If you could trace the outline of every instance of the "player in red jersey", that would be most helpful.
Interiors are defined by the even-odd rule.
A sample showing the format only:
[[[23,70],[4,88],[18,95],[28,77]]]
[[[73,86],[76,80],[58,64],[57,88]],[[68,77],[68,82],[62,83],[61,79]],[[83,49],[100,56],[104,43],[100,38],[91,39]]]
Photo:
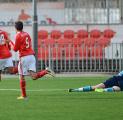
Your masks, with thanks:
[[[13,74],[18,72],[18,71],[17,67],[13,67],[13,66],[12,57],[11,59],[12,55],[10,51],[11,48],[9,42],[10,41],[8,35],[5,31],[1,30],[0,31],[0,82],[1,80],[1,73],[3,69],[6,69],[9,73]]]
[[[27,98],[26,91],[26,84],[25,77],[26,75],[30,75],[31,76],[33,80],[35,80],[42,77],[47,74],[49,74],[53,76],[54,75],[53,71],[52,71],[48,68],[45,69],[47,70],[43,70],[41,71],[36,73],[36,62],[34,54],[35,54],[32,48],[32,45],[30,35],[26,32],[23,31],[23,23],[21,21],[17,21],[16,23],[15,21],[15,27],[17,34],[16,32],[15,43],[14,48],[13,48],[15,52],[19,51],[19,55],[20,59],[18,67],[19,72],[20,76],[20,84],[21,92],[21,96],[16,99],[25,99]]]

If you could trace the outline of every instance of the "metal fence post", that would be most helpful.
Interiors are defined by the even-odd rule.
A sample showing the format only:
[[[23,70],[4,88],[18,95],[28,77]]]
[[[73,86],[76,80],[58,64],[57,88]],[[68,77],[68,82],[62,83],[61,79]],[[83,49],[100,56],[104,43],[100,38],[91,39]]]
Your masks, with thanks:
[[[33,6],[33,23],[32,24],[33,28],[33,32],[32,30],[33,34],[32,32],[33,38],[34,47],[33,45],[34,48],[36,60],[36,72],[38,69],[38,28],[37,15],[37,0],[33,0],[32,4]]]

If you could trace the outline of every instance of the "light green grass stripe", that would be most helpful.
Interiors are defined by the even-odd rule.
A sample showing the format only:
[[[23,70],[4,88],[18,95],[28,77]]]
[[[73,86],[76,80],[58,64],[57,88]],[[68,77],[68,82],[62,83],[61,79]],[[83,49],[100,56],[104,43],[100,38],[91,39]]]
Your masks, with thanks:
[[[40,91],[38,92],[43,91],[65,91],[67,89],[38,89],[36,90],[25,90],[28,91],[37,92]],[[0,91],[20,91],[20,89],[0,89]]]

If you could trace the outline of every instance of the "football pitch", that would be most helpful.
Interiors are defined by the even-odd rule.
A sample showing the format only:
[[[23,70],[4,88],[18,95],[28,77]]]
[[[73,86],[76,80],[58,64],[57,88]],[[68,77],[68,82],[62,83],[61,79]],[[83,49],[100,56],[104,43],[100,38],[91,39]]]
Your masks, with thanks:
[[[27,88],[28,100],[17,100],[16,97],[20,96],[19,86],[19,82],[18,78],[4,78],[0,83],[0,120],[122,120],[123,118],[123,94],[122,92],[114,93],[108,93],[86,92],[70,93],[68,92],[68,88],[75,88],[80,87],[86,85],[93,85],[99,83],[107,78],[105,77],[74,77],[76,78],[70,77],[59,77],[55,78],[43,78],[36,81],[30,80],[32,79],[27,78]]]

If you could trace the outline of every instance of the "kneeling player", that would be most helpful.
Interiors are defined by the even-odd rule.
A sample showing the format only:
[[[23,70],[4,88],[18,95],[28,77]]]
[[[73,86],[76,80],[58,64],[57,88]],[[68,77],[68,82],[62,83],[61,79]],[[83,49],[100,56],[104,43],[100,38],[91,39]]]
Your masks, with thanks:
[[[15,24],[15,28],[17,33],[15,39],[15,44],[13,49],[15,52],[19,51],[19,55],[20,59],[18,67],[19,72],[20,76],[20,84],[21,92],[21,96],[16,99],[25,99],[27,98],[26,91],[26,84],[25,77],[26,75],[30,75],[31,76],[33,80],[35,80],[42,77],[47,74],[49,74],[53,76],[54,76],[54,73],[48,68],[46,68],[46,69],[36,73],[36,62],[34,54],[35,54],[32,48],[31,40],[30,35],[26,32],[23,31],[23,23],[21,21],[17,21]]]
[[[5,31],[1,30],[0,31],[0,82],[1,80],[1,74],[2,70],[6,70],[4,69],[8,70],[6,71],[12,74],[16,74],[18,71],[17,67],[13,67],[13,64],[11,56],[13,55],[11,53],[10,50],[9,40],[10,42],[8,35]]]
[[[92,86],[86,86],[74,89],[69,89],[69,92],[87,92],[91,91],[102,92],[114,92],[123,91],[123,71],[119,73],[119,74],[108,79],[102,83]]]

